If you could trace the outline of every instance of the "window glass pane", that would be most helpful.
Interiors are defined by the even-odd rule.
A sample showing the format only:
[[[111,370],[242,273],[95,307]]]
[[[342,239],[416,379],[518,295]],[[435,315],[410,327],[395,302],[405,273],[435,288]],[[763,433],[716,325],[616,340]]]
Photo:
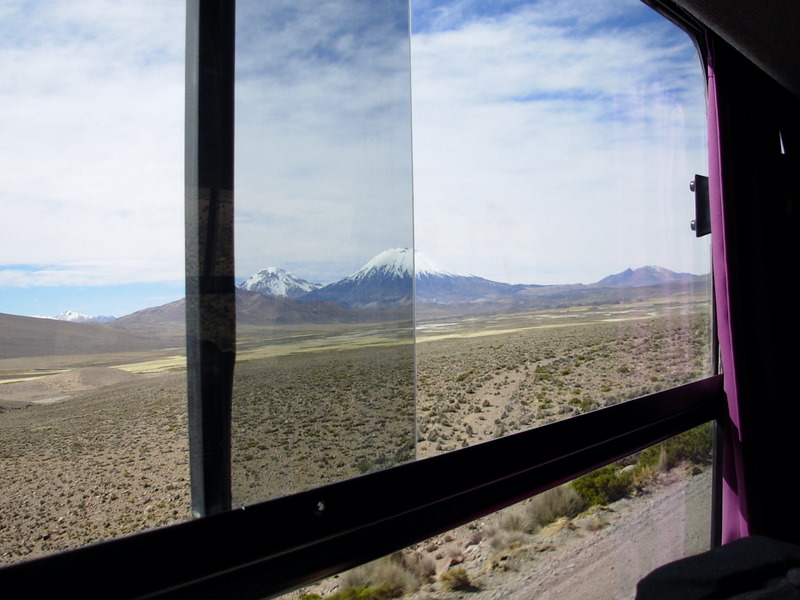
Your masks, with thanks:
[[[352,598],[389,598],[409,594],[411,598],[455,598],[459,597],[492,598],[583,599],[634,598],[636,582],[658,566],[709,549],[710,536],[711,470],[711,423],[503,510],[360,567],[284,596],[312,600],[312,593],[329,600]]]
[[[183,3],[97,1],[89,3],[7,1],[0,7],[0,128],[4,132],[0,153],[4,194],[0,238],[0,436],[0,563],[11,562],[190,518],[185,394],[183,216],[183,134],[185,18]]]
[[[413,2],[411,48],[414,127],[414,172],[420,456],[424,456],[523,429],[710,375],[709,238],[696,239],[690,228],[695,202],[688,185],[694,174],[706,172],[704,79],[696,50],[685,33],[636,0],[599,1]]]
[[[241,1],[237,7],[236,104],[236,247],[238,355],[233,397],[233,504],[243,504],[297,491],[409,460],[414,455],[412,231],[408,40],[408,6],[405,1],[389,0],[368,3],[339,0],[325,3],[292,0],[281,2]]]

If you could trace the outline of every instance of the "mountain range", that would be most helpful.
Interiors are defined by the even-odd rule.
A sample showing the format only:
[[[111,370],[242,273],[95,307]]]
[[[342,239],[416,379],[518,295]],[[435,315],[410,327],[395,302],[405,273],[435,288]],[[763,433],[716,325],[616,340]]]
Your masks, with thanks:
[[[90,322],[103,323],[112,322],[117,318],[113,316],[106,316],[90,315],[69,310],[67,310],[55,317],[40,317],[54,320],[81,323],[86,323]]]
[[[699,280],[700,276],[684,273],[676,273],[662,267],[648,266],[627,270],[607,277],[593,284],[549,285],[503,283],[468,274],[458,273],[441,268],[426,256],[407,248],[392,248],[379,253],[353,274],[325,286],[314,284],[276,267],[265,269],[254,275],[238,287],[271,296],[294,298],[304,302],[321,301],[348,308],[379,309],[402,305],[410,305],[415,298],[417,305],[463,305],[474,304],[491,305],[515,303],[529,304],[535,299],[549,298],[564,301],[569,299],[608,301],[608,297],[620,293],[600,290],[620,290],[662,285],[668,287]]]
[[[480,315],[627,302],[679,295],[689,295],[708,290],[709,276],[673,272],[657,266],[646,266],[611,275],[591,284],[545,285],[503,283],[443,269],[423,255],[406,248],[393,248],[380,253],[351,275],[327,285],[310,282],[279,267],[264,268],[236,288],[237,327],[260,327],[279,324],[372,322],[410,319],[414,306],[418,318]],[[91,324],[145,336],[169,333],[171,338],[179,338],[185,322],[185,299],[145,309],[109,322]],[[84,326],[95,318],[67,311],[58,318],[73,325]],[[107,321],[114,318],[98,318]]]
[[[523,289],[543,286],[524,286],[497,282],[476,276],[458,273],[441,268],[424,255],[407,248],[392,248],[379,253],[353,274],[325,286],[310,282],[294,274],[277,267],[269,267],[258,272],[239,285],[239,289],[258,292],[266,296],[295,298],[305,302],[323,301],[349,308],[368,309],[384,309],[397,306],[410,305],[416,297],[417,303],[452,304],[479,301],[487,302],[501,299]]]

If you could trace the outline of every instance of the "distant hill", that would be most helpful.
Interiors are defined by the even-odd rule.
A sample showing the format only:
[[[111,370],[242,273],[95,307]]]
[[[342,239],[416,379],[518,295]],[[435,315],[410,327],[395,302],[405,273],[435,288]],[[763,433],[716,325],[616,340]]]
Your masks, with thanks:
[[[510,296],[525,286],[515,285],[489,280],[478,276],[457,273],[440,268],[428,258],[417,251],[415,258],[415,264],[416,282],[415,295],[417,303],[426,303],[445,304],[496,300]]]
[[[653,266],[645,266],[634,270],[629,268],[620,273],[608,276],[591,285],[598,287],[641,287],[663,283],[694,279],[699,276],[687,273],[677,273],[661,267]]]
[[[370,311],[358,310],[323,301],[306,301],[285,297],[266,296],[261,293],[238,289],[236,293],[237,315],[237,324],[242,325],[294,324],[311,323],[349,323],[386,320],[387,316],[386,311]],[[412,316],[409,311],[408,318]]]
[[[512,296],[493,301],[444,304],[422,303],[416,305],[417,318],[426,318],[461,317],[569,308],[579,306],[596,306],[653,300],[669,297],[679,298],[700,297],[710,293],[710,276],[706,274],[688,279],[681,279],[653,285],[634,287],[601,287],[594,284],[587,285],[581,284],[536,286],[524,286]]]
[[[0,313],[0,358],[14,358],[24,356],[71,355],[118,352],[159,349],[170,344],[174,345],[174,341],[150,335],[141,335],[134,332],[114,329],[112,325],[104,323],[76,323],[72,322],[4,314]]]
[[[293,298],[273,296],[237,288],[236,299],[237,324],[261,326],[283,324],[324,323],[341,323],[385,320],[386,312],[357,310],[322,301],[301,301]],[[185,298],[161,306],[145,309],[117,319],[111,326],[133,331],[142,331],[154,328],[185,327]]]
[[[119,318],[113,322],[113,327],[125,329],[135,329],[143,325],[156,324],[162,326],[185,327],[185,299],[182,299],[162,305],[141,310]]]

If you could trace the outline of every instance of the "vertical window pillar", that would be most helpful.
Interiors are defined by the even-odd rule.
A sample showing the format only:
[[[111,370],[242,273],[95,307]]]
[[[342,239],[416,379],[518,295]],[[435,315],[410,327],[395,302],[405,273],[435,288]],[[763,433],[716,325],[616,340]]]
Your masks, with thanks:
[[[231,394],[235,359],[235,296],[233,242],[233,152],[235,0],[187,0],[185,197],[186,255],[186,323],[192,512],[197,517],[229,510],[231,504],[230,479]]]

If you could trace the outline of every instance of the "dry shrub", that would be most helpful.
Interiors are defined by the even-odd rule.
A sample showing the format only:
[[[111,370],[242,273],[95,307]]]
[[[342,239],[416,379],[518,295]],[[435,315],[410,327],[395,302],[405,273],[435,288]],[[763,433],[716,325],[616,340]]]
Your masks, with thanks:
[[[396,597],[416,591],[422,582],[422,578],[407,568],[403,559],[402,552],[398,552],[347,571],[342,576],[342,586],[345,588],[385,586],[389,588]]]
[[[578,517],[575,521],[576,524],[588,531],[596,531],[609,525],[610,523],[609,515],[612,511],[606,507],[598,506],[597,505],[591,507]]]
[[[498,552],[502,552],[521,547],[528,541],[527,535],[521,531],[506,531],[498,530],[491,537],[490,543],[492,548]]]
[[[647,465],[643,466],[638,466],[633,472],[633,485],[637,490],[641,490],[646,484],[653,480],[660,469],[658,465]]]
[[[674,466],[673,459],[668,453],[665,445],[662,444],[660,449],[658,458],[657,467],[659,472],[666,472]]]
[[[585,509],[586,505],[583,500],[570,485],[562,485],[539,494],[532,499],[527,508],[527,520],[537,527],[546,525],[562,517],[574,517]]]
[[[442,574],[439,579],[445,591],[472,591],[477,588],[472,583],[466,571],[460,567],[457,568],[451,569]]]
[[[569,517],[561,517],[542,527],[538,534],[545,539],[553,537],[565,530],[576,529]]]
[[[403,566],[417,577],[420,582],[425,582],[430,580],[435,574],[436,566],[435,562],[431,557],[416,551],[412,552],[404,552],[401,557]]]
[[[535,523],[532,523],[526,510],[522,507],[516,506],[501,512],[498,519],[497,525],[499,529],[509,532],[531,532],[535,527]]]
[[[309,598],[304,597],[299,600],[390,600],[398,597],[403,594],[385,583],[380,585],[367,587],[361,586],[351,587],[347,587],[324,599],[322,599],[313,593]]]
[[[597,531],[609,525],[609,520],[599,514],[595,514],[588,520],[585,526],[588,531]]]

